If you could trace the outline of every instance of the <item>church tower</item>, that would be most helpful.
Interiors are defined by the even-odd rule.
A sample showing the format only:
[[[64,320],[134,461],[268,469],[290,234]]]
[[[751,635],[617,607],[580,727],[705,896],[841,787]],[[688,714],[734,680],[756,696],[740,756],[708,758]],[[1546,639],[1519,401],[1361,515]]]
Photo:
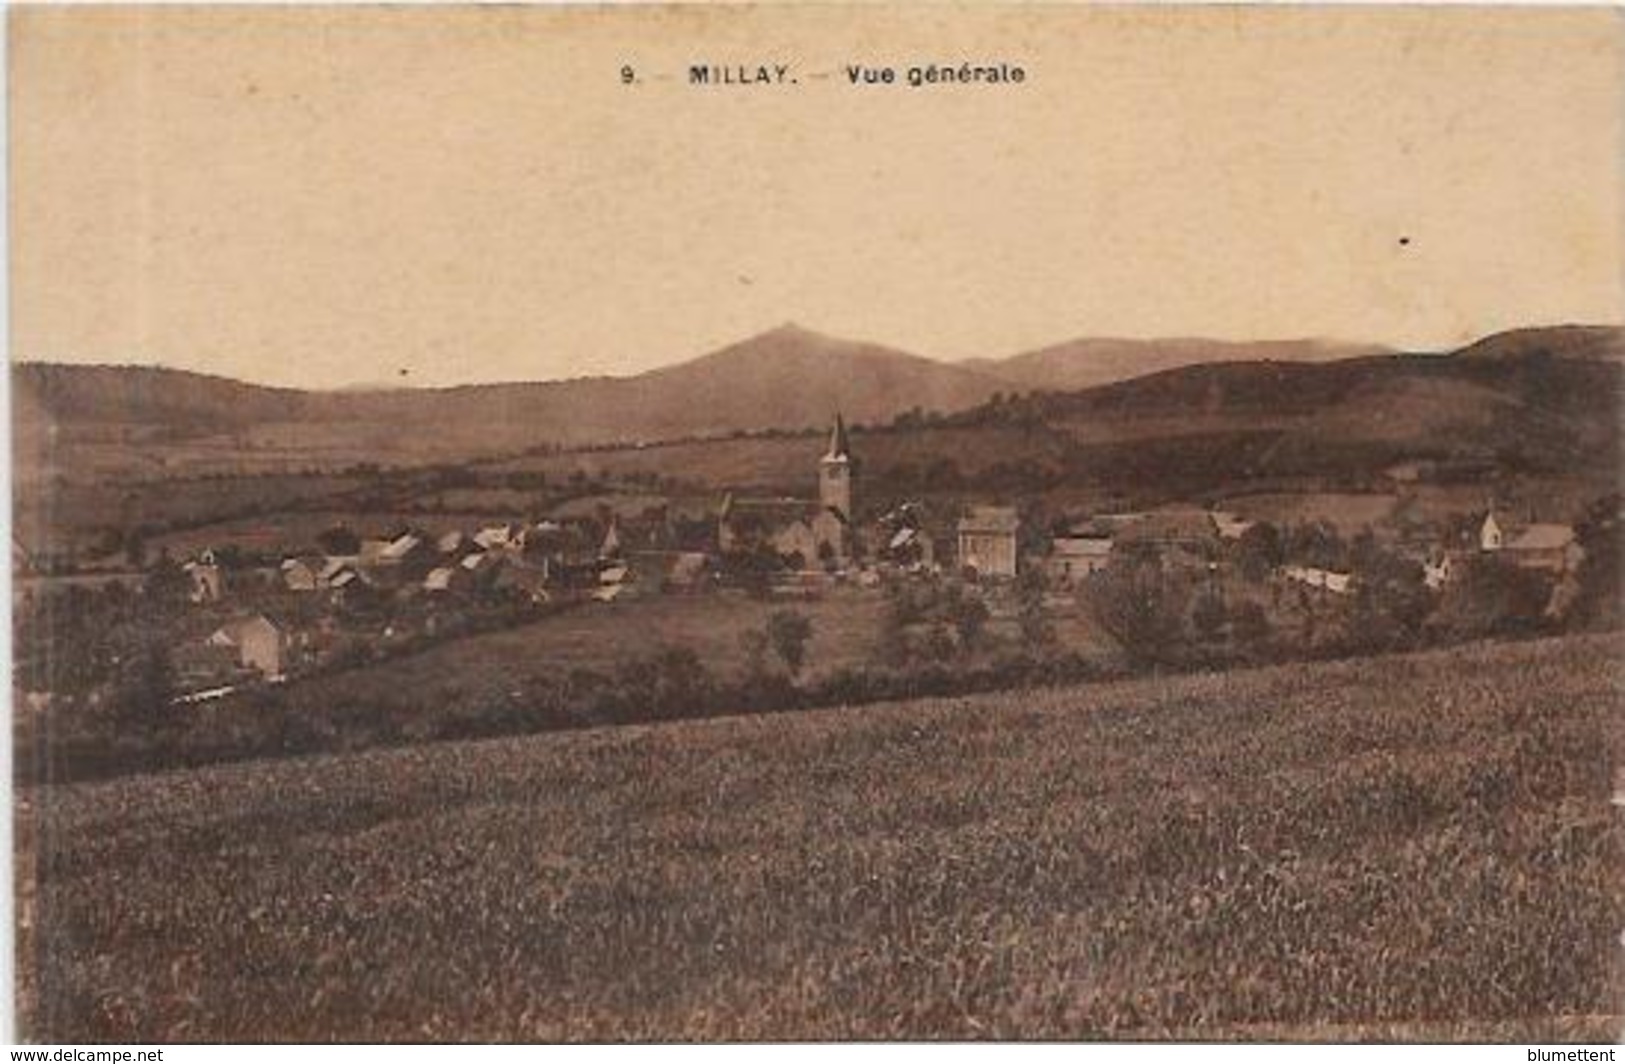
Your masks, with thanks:
[[[849,525],[853,517],[852,509],[854,465],[844,421],[838,412],[833,427],[827,452],[820,460],[820,501],[825,507],[835,510]]]

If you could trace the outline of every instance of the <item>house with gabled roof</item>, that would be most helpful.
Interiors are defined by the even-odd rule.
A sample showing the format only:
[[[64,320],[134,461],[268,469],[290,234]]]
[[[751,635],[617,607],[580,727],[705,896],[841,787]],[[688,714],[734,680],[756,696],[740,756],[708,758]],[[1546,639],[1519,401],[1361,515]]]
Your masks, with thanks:
[[[290,557],[281,562],[280,571],[284,586],[287,590],[295,592],[313,592],[322,586],[319,576],[322,563],[320,557]]]
[[[1556,574],[1566,573],[1577,567],[1584,553],[1577,541],[1573,525],[1549,522],[1516,523],[1499,519],[1492,508],[1485,515],[1479,529],[1479,547],[1481,552],[1493,553],[1522,568],[1543,570]]]
[[[1051,540],[1051,551],[1045,562],[1046,573],[1050,580],[1062,584],[1068,584],[1109,568],[1115,540],[1108,534],[1087,532],[1057,535]]]
[[[958,522],[956,527],[958,565],[983,577],[1012,578],[1018,574],[1018,535],[1021,522],[1015,508],[1006,506],[974,505]]]
[[[1535,523],[1520,529],[1505,539],[1501,553],[1521,567],[1546,570],[1561,574],[1577,567],[1584,553],[1577,541],[1574,528],[1568,524],[1546,523]]]
[[[473,583],[473,575],[463,567],[459,566],[440,566],[430,571],[423,579],[422,590],[431,594],[445,594],[469,589]]]
[[[286,648],[286,637],[282,629],[263,614],[254,614],[232,620],[218,627],[202,641],[204,653],[220,654],[223,660],[233,660],[237,667],[270,680],[280,680],[284,674],[284,652]]]

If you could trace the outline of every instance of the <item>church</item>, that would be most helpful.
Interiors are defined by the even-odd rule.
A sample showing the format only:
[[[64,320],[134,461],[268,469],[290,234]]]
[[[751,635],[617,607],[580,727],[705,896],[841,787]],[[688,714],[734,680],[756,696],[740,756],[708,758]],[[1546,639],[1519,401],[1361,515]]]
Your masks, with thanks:
[[[837,413],[826,451],[818,461],[819,494],[817,499],[737,497],[731,493],[724,497],[718,513],[718,545],[724,554],[747,553],[770,549],[793,568],[804,570],[844,568],[856,553],[853,510],[856,464],[843,418]]]

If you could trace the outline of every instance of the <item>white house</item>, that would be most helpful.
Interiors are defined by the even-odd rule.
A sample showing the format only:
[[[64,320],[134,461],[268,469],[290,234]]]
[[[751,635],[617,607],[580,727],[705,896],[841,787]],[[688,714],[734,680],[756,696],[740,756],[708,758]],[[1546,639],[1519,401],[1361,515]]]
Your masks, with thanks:
[[[280,679],[283,674],[283,635],[279,628],[263,615],[257,614],[222,626],[205,640],[209,646],[233,648],[236,652],[238,662],[242,667],[258,671],[267,679]]]
[[[957,528],[958,562],[961,567],[973,570],[981,576],[1014,577],[1017,573],[1017,534],[1019,530],[1019,518],[1014,507],[975,506],[959,520]]]

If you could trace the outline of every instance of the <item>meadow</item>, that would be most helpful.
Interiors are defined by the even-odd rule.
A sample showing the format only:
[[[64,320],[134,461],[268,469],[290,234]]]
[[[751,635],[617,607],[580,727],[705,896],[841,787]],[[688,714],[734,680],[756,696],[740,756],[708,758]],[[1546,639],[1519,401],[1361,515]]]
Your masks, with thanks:
[[[616,728],[218,767],[19,791],[19,992],[24,1036],[45,1041],[952,1038],[1612,1040],[1619,1032],[1625,873],[1610,770],[1625,749],[1618,696],[1624,638],[1610,635],[1456,647],[1449,651],[810,712]]]
[[[691,649],[712,672],[730,677],[746,669],[747,655],[742,638],[747,631],[762,629],[772,612],[789,609],[808,617],[813,627],[807,650],[809,677],[871,663],[885,603],[875,592],[843,591],[811,599],[773,600],[739,594],[655,595],[644,599],[606,603],[590,602],[520,627],[453,640],[420,653],[311,680],[336,707],[377,687],[423,693],[442,688],[441,701],[453,701],[480,684],[520,686],[529,681],[561,677],[574,669],[590,669],[612,675],[634,657],[673,647]]]

